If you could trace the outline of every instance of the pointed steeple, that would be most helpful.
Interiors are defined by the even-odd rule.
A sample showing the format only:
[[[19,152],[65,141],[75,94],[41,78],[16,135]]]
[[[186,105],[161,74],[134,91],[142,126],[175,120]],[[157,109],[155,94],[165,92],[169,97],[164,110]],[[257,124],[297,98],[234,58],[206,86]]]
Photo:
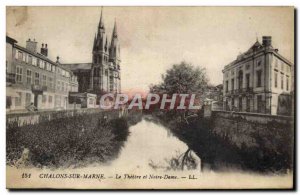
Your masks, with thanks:
[[[100,19],[98,27],[100,29],[105,29],[103,19],[103,7],[101,7],[101,12]]]
[[[115,38],[117,38],[117,28],[116,19],[115,19],[113,31],[112,37]]]

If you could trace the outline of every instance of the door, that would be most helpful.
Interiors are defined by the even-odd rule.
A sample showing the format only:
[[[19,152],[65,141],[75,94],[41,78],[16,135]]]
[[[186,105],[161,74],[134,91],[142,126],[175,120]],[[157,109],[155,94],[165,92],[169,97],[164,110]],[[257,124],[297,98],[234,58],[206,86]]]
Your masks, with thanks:
[[[37,109],[38,107],[38,94],[34,94],[34,105]]]

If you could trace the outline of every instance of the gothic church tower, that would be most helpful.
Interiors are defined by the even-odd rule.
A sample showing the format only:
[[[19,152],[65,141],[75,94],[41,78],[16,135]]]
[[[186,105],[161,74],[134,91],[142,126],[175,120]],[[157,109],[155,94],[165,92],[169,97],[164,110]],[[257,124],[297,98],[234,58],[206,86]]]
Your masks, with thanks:
[[[94,39],[92,63],[90,79],[90,88],[93,93],[100,95],[107,92],[114,93],[120,93],[121,89],[120,78],[120,47],[118,39],[116,20],[115,22],[110,45],[108,42],[104,24],[103,16],[103,12],[101,9],[101,14],[97,32]]]

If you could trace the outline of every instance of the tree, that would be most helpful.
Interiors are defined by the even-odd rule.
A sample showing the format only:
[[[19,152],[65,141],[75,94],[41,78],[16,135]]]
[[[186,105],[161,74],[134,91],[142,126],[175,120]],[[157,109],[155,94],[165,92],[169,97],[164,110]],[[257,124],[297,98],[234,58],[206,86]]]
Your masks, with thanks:
[[[206,88],[208,84],[208,79],[207,77],[205,68],[194,67],[194,66],[185,62],[181,62],[180,64],[174,64],[171,69],[167,70],[166,74],[163,74],[162,77],[163,82],[162,83],[158,85],[154,85],[150,87],[150,91],[153,93],[166,93],[170,95],[175,94],[193,94],[202,95]]]
[[[167,70],[166,73],[162,75],[162,83],[157,85],[153,85],[149,88],[151,93],[162,94],[168,94],[170,97],[174,94],[188,94],[190,95],[195,94],[196,96],[195,104],[201,105],[201,100],[204,96],[204,92],[207,87],[208,83],[208,79],[206,74],[206,70],[204,68],[196,67],[192,65],[185,62],[181,62],[180,64],[174,64],[171,69]],[[188,123],[186,116],[188,110],[186,108],[185,112],[181,112],[180,117]],[[177,98],[175,104],[179,104],[181,98]],[[168,113],[173,114],[177,113],[176,111]],[[189,99],[186,99],[186,103],[188,103]]]

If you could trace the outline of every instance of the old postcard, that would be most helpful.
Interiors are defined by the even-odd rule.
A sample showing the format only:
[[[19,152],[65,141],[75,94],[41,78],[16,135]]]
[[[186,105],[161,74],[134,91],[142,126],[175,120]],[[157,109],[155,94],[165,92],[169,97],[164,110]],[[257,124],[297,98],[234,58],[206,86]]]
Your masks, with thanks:
[[[6,6],[6,186],[10,189],[198,189],[294,189],[294,117],[295,113],[294,30],[294,7],[110,7]]]

